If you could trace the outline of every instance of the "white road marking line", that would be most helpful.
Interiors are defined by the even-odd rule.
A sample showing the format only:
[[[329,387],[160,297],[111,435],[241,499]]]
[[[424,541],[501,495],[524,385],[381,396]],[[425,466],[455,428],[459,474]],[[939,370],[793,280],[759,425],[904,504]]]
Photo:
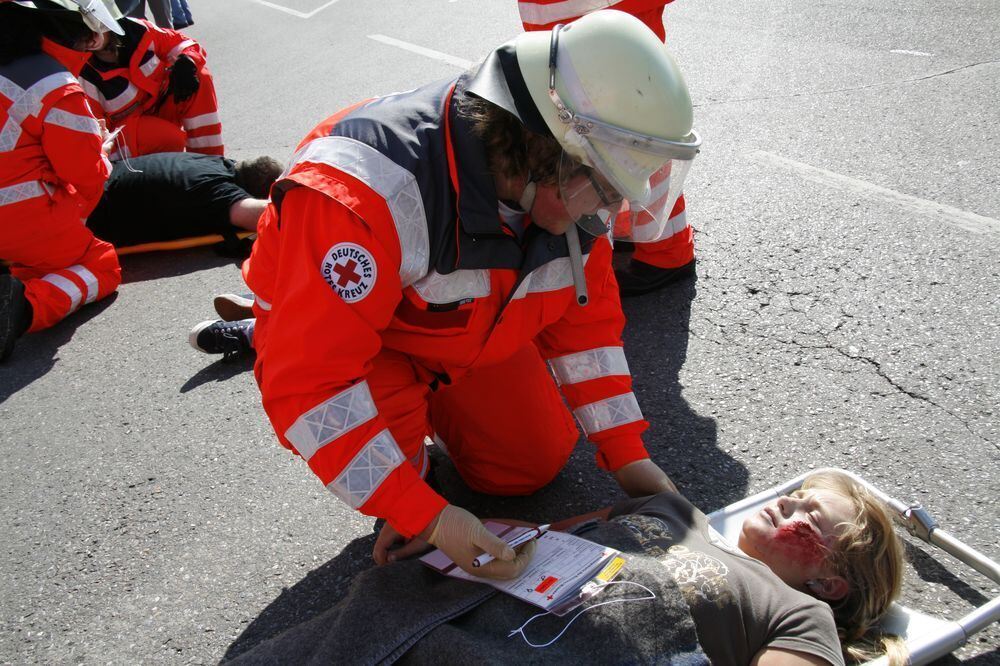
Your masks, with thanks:
[[[891,53],[908,55],[921,56],[933,56],[934,54],[930,53],[910,50],[894,49],[889,51]]]
[[[460,58],[444,53],[423,47],[386,36],[377,34],[367,35],[370,39],[427,57],[444,62],[464,70],[470,68],[475,62]]]
[[[1000,236],[1000,221],[939,203],[911,196],[861,180],[802,163],[765,151],[754,151],[748,154],[752,158],[793,171],[807,180],[839,189],[850,191],[904,207],[919,215],[937,218],[945,222],[979,235],[990,234]]]
[[[282,5],[266,0],[251,0],[251,1],[294,16],[304,19],[308,19],[329,7],[340,0],[331,0],[319,7],[309,12],[304,12],[286,7]]]

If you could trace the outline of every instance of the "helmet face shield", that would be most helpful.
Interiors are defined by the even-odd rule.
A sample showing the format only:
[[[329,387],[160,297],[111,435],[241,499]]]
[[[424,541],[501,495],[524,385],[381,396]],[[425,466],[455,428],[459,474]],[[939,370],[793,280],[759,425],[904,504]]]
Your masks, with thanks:
[[[623,199],[613,185],[598,171],[580,162],[564,151],[561,156],[558,172],[560,197],[569,215],[581,229],[594,236],[607,235],[610,229],[610,222],[619,212]]]
[[[682,191],[692,161],[699,151],[701,140],[694,130],[678,140],[638,132],[600,120],[571,61],[559,54],[559,36],[562,26],[557,26],[550,32],[548,96],[558,112],[558,119],[565,127],[565,134],[559,139],[564,148],[560,169],[560,192],[569,213],[581,228],[593,235],[611,234],[614,238],[639,242],[652,242],[660,239],[666,229],[671,212]],[[564,82],[573,106],[566,103],[556,89],[557,70]]]

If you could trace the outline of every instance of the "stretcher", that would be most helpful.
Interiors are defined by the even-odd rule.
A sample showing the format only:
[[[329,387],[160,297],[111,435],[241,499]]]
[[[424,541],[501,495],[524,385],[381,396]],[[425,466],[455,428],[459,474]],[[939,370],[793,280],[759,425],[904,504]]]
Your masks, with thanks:
[[[207,235],[164,241],[158,241],[126,246],[116,246],[116,253],[120,256],[150,252],[178,250],[204,246],[225,242],[226,238],[220,234],[211,234]],[[234,235],[241,240],[253,235],[253,231],[242,231]]]
[[[834,471],[846,474],[865,486],[888,506],[896,521],[912,535],[946,552],[996,583],[1000,584],[1000,565],[937,526],[932,516],[920,504],[907,504],[891,497],[857,475],[846,470],[827,468],[808,472],[789,481],[741,500],[708,515],[709,524],[731,544],[737,543],[743,520],[761,510],[766,503],[799,488],[808,476],[822,471]],[[886,631],[905,638],[910,654],[910,663],[916,666],[928,663],[948,654],[966,643],[969,638],[1000,618],[1000,596],[997,596],[957,620],[931,616],[896,602],[881,624]],[[870,662],[868,666],[883,666],[887,661],[884,657]]]

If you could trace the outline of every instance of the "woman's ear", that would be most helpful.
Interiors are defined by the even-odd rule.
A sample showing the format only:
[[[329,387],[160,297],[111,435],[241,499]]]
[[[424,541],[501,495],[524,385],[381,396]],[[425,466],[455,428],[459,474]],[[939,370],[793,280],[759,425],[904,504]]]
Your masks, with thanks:
[[[849,585],[845,578],[838,576],[832,576],[819,579],[810,579],[806,584],[810,591],[819,598],[828,601],[837,601],[843,599],[847,594],[849,590]]]

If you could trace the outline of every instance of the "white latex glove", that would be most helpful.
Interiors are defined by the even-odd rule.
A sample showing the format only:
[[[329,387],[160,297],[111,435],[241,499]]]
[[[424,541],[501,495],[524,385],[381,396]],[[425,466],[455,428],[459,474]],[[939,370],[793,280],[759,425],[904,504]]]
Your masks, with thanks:
[[[676,487],[666,474],[652,460],[647,458],[629,463],[615,471],[614,475],[621,488],[631,497],[639,497],[651,495],[666,491],[678,492]]]
[[[496,579],[511,579],[521,574],[526,567],[534,552],[534,543],[530,542],[518,553],[501,539],[489,532],[480,520],[471,513],[459,507],[449,504],[439,514],[429,527],[431,533],[425,539],[449,556],[457,565],[469,574],[480,577]],[[484,552],[491,554],[495,559],[487,564],[477,568],[472,566],[473,559]]]

